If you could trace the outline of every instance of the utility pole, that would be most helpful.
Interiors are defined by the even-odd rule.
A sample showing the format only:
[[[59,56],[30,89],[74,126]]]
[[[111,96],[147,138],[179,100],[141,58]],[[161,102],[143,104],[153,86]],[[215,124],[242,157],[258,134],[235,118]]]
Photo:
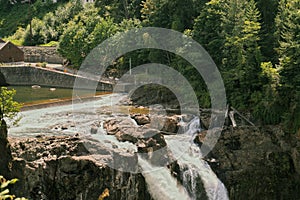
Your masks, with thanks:
[[[129,64],[130,72],[129,70],[131,76],[132,73],[131,68],[132,70],[131,56],[129,59]]]

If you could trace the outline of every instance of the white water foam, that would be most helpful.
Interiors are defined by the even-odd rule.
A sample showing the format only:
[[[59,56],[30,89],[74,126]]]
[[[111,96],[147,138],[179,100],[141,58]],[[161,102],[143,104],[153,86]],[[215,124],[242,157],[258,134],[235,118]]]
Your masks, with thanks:
[[[187,130],[185,134],[169,136],[165,136],[165,139],[169,148],[172,152],[178,163],[181,169],[187,168],[188,170],[184,172],[183,177],[183,184],[187,187],[191,184],[192,194],[190,194],[192,199],[198,199],[196,195],[197,194],[196,181],[195,183],[197,177],[200,177],[202,181],[205,188],[206,194],[210,200],[227,200],[229,199],[227,191],[225,187],[215,174],[207,163],[202,158],[201,152],[199,147],[191,141],[191,135],[195,134],[199,129],[200,125],[198,116],[196,117],[186,126],[188,126]]]
[[[171,174],[169,169],[165,167],[157,167],[152,165],[147,161],[140,157],[139,158],[139,165],[143,168],[142,173],[145,178],[149,191],[152,197],[156,200],[188,200],[190,199],[183,186],[180,185],[177,181]]]

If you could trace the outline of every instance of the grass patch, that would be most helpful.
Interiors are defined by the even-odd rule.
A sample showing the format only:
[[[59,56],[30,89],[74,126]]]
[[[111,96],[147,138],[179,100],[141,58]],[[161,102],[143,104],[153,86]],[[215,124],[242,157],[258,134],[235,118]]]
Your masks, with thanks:
[[[50,42],[46,44],[42,44],[38,46],[49,47],[57,47],[59,43],[58,41],[50,41]]]

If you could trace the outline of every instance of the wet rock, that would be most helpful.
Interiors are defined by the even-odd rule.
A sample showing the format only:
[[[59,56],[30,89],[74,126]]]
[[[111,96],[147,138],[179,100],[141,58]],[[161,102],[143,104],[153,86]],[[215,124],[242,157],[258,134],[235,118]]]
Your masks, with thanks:
[[[65,124],[61,126],[61,130],[67,130],[68,129],[68,125]]]
[[[138,137],[136,133],[134,132],[128,132],[118,131],[116,134],[116,138],[120,141],[122,142],[126,142],[127,140],[127,142],[136,143],[138,141]]]
[[[151,117],[151,128],[157,129],[163,131],[161,132],[173,133],[177,133],[179,126],[179,120],[178,116],[166,116],[158,115],[154,115],[152,116]]]
[[[177,117],[181,118],[183,122],[189,122],[196,116],[189,114],[184,114],[177,116]]]
[[[168,132],[175,133],[178,131],[178,122],[179,122],[176,116],[174,117],[167,117],[165,121],[165,123],[162,129],[162,131]]]
[[[90,129],[91,134],[97,134],[98,131],[98,127],[93,126],[92,128],[91,126],[91,131]]]
[[[204,185],[199,176],[193,177],[198,174],[194,170],[196,169],[192,169],[185,165],[180,166],[177,161],[175,161],[169,165],[167,166],[170,170],[172,175],[178,180],[178,182],[186,186],[187,191],[190,195],[194,199],[208,200],[209,199],[206,193]]]
[[[209,110],[201,110],[200,115],[201,128],[206,130],[210,128],[209,127],[211,122],[211,111]]]
[[[205,131],[202,131],[196,135],[196,137],[194,139],[194,143],[195,143],[201,147],[204,141],[205,137],[207,134],[207,130],[203,130]]]
[[[139,125],[143,125],[147,128],[160,130],[163,134],[167,135],[171,135],[179,133],[184,133],[185,127],[194,117],[194,115],[190,115],[186,114],[182,115],[171,115],[173,116],[160,115],[154,114],[149,117],[146,115],[136,114],[131,116],[137,123]]]
[[[111,119],[105,122],[104,123],[104,128],[107,128],[108,135],[112,133],[110,127],[113,127],[113,131],[117,130],[114,134],[119,141],[124,142],[130,142],[135,144],[139,142],[139,143],[143,142],[148,144],[151,140],[149,139],[151,139],[157,142],[156,146],[165,146],[166,144],[162,135],[160,131],[156,129],[151,129],[147,127],[140,127],[135,125],[132,120],[129,120],[125,118],[125,119],[121,120]],[[150,145],[152,147],[155,145]]]
[[[163,136],[160,132],[156,130],[151,129],[149,130],[145,130],[143,133],[143,137],[141,138],[139,138],[138,148],[138,152],[143,153],[147,153],[159,150],[160,149],[166,147],[166,143]]]
[[[132,118],[136,121],[138,125],[143,125],[148,124],[150,123],[150,119],[147,115],[135,114],[130,117]]]
[[[115,119],[112,119],[105,121],[103,125],[104,129],[106,129],[107,133],[107,134],[111,135],[115,135],[118,131],[118,125],[117,125],[120,121]]]
[[[166,143],[163,135],[161,131],[144,126],[141,127],[136,125],[133,121],[125,118],[124,120],[118,119],[119,120],[113,119],[109,120],[103,124],[108,124],[104,127],[110,127],[109,123],[110,124],[113,124],[118,131],[114,134],[119,141],[124,142],[130,142],[136,145],[138,149],[138,153],[143,153],[144,158],[149,159],[152,164],[157,165],[161,165],[166,164],[169,160],[170,156],[168,151],[166,147]]]

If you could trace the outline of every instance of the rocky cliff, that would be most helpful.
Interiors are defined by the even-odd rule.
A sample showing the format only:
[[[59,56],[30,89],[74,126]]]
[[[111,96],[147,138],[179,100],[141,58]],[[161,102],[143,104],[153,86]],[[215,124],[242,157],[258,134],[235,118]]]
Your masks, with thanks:
[[[18,178],[19,182],[12,187],[12,193],[32,199],[43,199],[48,200],[56,199],[69,200],[73,199],[77,200],[97,200],[102,193],[107,189],[110,195],[107,199],[128,199],[132,200],[139,199],[151,199],[146,187],[145,180],[141,174],[133,174],[115,170],[108,167],[107,163],[112,159],[111,152],[101,149],[102,154],[97,158],[90,155],[84,146],[93,141],[83,140],[77,136],[70,136],[52,137],[39,136],[39,137],[30,139],[10,138],[11,148],[13,159],[10,175],[12,177]],[[136,155],[127,155],[134,160]]]
[[[224,129],[218,142],[208,157],[211,162],[211,166],[215,172],[227,188],[231,199],[235,200],[244,199],[277,199],[296,200],[300,198],[300,139],[293,135],[287,135],[278,127],[266,127],[260,128],[243,126],[236,128],[228,127]]]

